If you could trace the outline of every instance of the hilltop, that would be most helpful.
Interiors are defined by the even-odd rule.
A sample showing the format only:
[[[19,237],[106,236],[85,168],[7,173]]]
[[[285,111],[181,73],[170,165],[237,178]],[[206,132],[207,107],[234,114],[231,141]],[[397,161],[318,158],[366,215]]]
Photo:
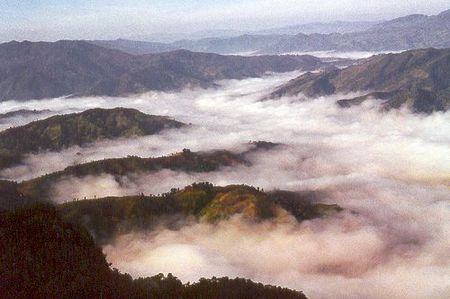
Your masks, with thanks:
[[[281,221],[285,221],[290,216],[300,222],[306,220],[332,215],[343,210],[339,206],[319,203],[315,192],[298,193],[285,191],[265,192],[261,189],[245,185],[214,186],[209,183],[195,183],[182,189],[173,189],[167,193],[156,196],[147,196],[143,195],[80,200],[66,203],[59,206],[62,215],[65,220],[86,227],[100,243],[107,242],[117,234],[122,234],[134,231],[148,231],[162,223],[171,228],[176,228],[185,223],[181,219],[196,219],[201,222],[214,223],[229,219],[235,215],[240,215],[245,221],[258,222],[269,219]]]
[[[98,141],[141,136],[156,134],[165,129],[183,127],[183,123],[162,116],[148,115],[133,109],[122,108],[106,109],[101,109],[97,108],[84,111],[85,112],[53,116],[46,119],[35,121],[23,126],[16,127],[0,132],[0,169],[18,164],[24,155],[30,153],[37,153],[43,151],[58,151],[73,146],[85,146]]]

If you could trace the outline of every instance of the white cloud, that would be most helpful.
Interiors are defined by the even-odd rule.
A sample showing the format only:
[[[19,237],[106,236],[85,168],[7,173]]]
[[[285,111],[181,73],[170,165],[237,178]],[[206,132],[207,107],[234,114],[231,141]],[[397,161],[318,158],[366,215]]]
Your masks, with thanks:
[[[165,170],[155,173],[132,175],[118,179],[108,175],[62,180],[53,189],[55,200],[63,201],[75,197],[159,193],[197,181],[209,181],[217,184],[244,183],[262,187],[266,190],[277,188],[293,190],[318,190],[323,202],[339,204],[348,211],[336,217],[297,224],[292,222],[251,224],[244,223],[237,218],[216,226],[192,223],[175,232],[162,228],[149,234],[137,233],[122,236],[103,249],[113,265],[136,276],[170,272],[184,280],[195,280],[202,276],[241,276],[268,283],[286,286],[302,290],[312,298],[366,298],[370,299],[399,298],[448,298],[450,269],[450,208],[449,203],[450,145],[450,112],[416,116],[405,110],[379,113],[375,101],[349,109],[340,109],[334,103],[336,96],[298,102],[291,98],[260,102],[261,97],[296,74],[284,74],[240,81],[224,81],[221,88],[206,90],[188,90],[178,93],[153,93],[127,98],[54,99],[21,103],[5,102],[0,104],[2,112],[25,108],[53,109],[58,113],[89,108],[123,106],[137,108],[147,113],[167,115],[194,125],[188,129],[168,131],[161,135],[128,140],[106,142],[86,148],[71,148],[60,154],[48,153],[29,157],[27,169],[11,169],[1,174],[14,178],[33,176],[75,163],[107,157],[118,157],[134,154],[146,157],[167,154],[186,147],[196,151],[223,148],[238,150],[251,139],[286,143],[286,147],[252,155],[253,167],[226,168],[209,174],[182,173]]]

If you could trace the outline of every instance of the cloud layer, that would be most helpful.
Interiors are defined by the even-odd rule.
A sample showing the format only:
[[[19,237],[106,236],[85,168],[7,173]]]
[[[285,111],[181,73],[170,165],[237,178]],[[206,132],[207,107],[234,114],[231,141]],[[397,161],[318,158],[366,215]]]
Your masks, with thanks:
[[[291,98],[269,101],[258,101],[274,87],[297,75],[293,73],[248,80],[222,82],[221,88],[206,90],[187,90],[181,93],[151,93],[136,97],[115,99],[106,98],[54,99],[26,103],[8,102],[0,104],[3,112],[19,109],[51,109],[56,113],[78,111],[93,107],[135,107],[146,113],[166,115],[193,125],[188,129],[167,131],[160,135],[129,140],[109,141],[86,148],[71,148],[61,153],[45,153],[28,157],[26,166],[13,168],[2,172],[2,177],[22,179],[61,169],[70,164],[110,157],[137,155],[145,157],[164,155],[186,148],[193,150],[228,149],[239,151],[250,140],[264,140],[286,144],[278,149],[253,154],[251,167],[241,166],[204,174],[174,172],[166,170],[118,178],[107,176],[62,179],[53,189],[55,201],[63,201],[75,197],[159,193],[197,181],[208,181],[218,184],[244,183],[262,187],[267,191],[277,188],[296,191],[320,189],[323,202],[339,204],[348,211],[336,217],[298,224],[294,222],[249,224],[236,218],[216,226],[193,223],[176,232],[162,228],[152,232],[139,232],[118,237],[116,241],[104,248],[107,257],[116,267],[137,277],[170,271],[184,280],[196,280],[203,276],[241,276],[268,283],[292,287],[303,291],[312,298],[447,298],[450,294],[450,188],[450,135],[450,113],[436,113],[428,116],[414,115],[404,110],[379,113],[376,102],[368,102],[361,106],[343,110],[333,104],[338,97],[326,97],[311,101],[298,102]]]

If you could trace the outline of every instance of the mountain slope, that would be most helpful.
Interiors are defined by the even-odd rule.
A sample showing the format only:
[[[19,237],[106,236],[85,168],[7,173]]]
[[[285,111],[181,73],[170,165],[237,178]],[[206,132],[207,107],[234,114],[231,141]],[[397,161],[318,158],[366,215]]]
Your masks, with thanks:
[[[113,159],[108,159],[71,166],[61,171],[42,176],[31,180],[21,182],[16,189],[27,198],[37,200],[50,198],[53,185],[57,183],[62,179],[70,177],[75,177],[80,178],[88,176],[98,176],[106,174],[112,175],[118,177],[134,174],[156,172],[164,169],[176,171],[193,172],[206,172],[215,171],[222,167],[241,165],[250,165],[244,155],[236,154],[226,151],[201,152],[197,153],[188,151],[168,156],[153,158],[130,157]]]
[[[113,197],[75,201],[63,204],[59,207],[61,214],[66,221],[83,226],[89,230],[99,243],[107,243],[118,234],[124,234],[134,231],[144,230],[148,231],[164,223],[166,227],[176,228],[185,223],[179,220],[195,217],[199,222],[214,223],[228,219],[235,215],[239,215],[247,221],[258,222],[269,219],[282,220],[289,216],[294,217],[299,221],[330,216],[343,210],[339,206],[317,203],[313,194],[305,193],[304,194],[285,191],[266,192],[253,187],[244,185],[214,186],[208,183],[195,183],[180,190],[174,189],[160,196],[140,196]]]
[[[11,212],[0,212],[0,274],[1,279],[0,292],[3,298],[114,298],[129,298],[136,299],[152,298],[183,299],[206,298],[224,299],[235,298],[273,298],[306,299],[304,293],[288,289],[255,283],[250,280],[222,278],[202,279],[198,282],[185,285],[170,273],[166,276],[160,274],[155,276],[133,280],[128,274],[121,274],[116,269],[112,270],[100,249],[86,230],[79,226],[70,224],[63,220],[59,214],[57,208],[47,205],[39,205]]]
[[[430,47],[441,48],[450,47],[450,9],[434,16],[418,15],[411,15],[380,23],[365,31],[351,34],[344,34],[338,44],[337,49],[373,50],[373,51],[390,50],[401,50],[423,48]]]
[[[286,72],[300,69],[305,70],[313,70],[323,65],[319,59],[311,56],[266,56],[250,57],[228,56],[206,53],[197,53],[184,50],[179,50],[171,52],[142,56],[138,57],[143,61],[141,66],[133,69],[122,75],[112,80],[105,80],[79,95],[103,95],[116,96],[134,93],[140,93],[150,90],[168,91],[181,89],[185,87],[200,87],[204,88],[216,86],[216,80],[229,79],[242,79],[250,77],[258,77],[270,72]]]
[[[268,142],[258,142],[250,144],[250,149],[240,153],[234,153],[229,151],[221,150],[206,152],[195,152],[185,149],[181,152],[167,156],[150,158],[142,158],[134,156],[130,156],[123,158],[107,159],[70,166],[61,171],[56,172],[22,182],[16,186],[18,193],[23,194],[23,197],[29,200],[50,200],[53,185],[64,179],[71,178],[81,178],[91,176],[112,175],[120,181],[120,178],[124,176],[132,176],[144,173],[153,173],[162,170],[169,170],[183,172],[197,172],[199,173],[216,171],[223,167],[246,166],[251,165],[248,155],[258,151],[269,150],[278,145]],[[3,205],[6,209],[12,205],[4,206],[0,200],[0,209]],[[21,203],[17,203],[11,207],[16,206]]]
[[[314,70],[322,65],[320,59],[310,56],[287,56],[283,57],[273,56],[251,57],[223,56],[215,54],[197,53],[181,50],[166,53],[143,55],[132,55],[117,50],[104,48],[84,41],[59,41],[54,43],[40,42],[13,42],[0,44],[0,101],[37,99],[66,96],[80,96],[97,95],[118,96],[155,90],[162,90],[166,91],[188,87],[209,87],[214,86],[216,80],[225,79],[240,79],[248,77],[257,77],[269,72],[285,72],[299,69],[306,70]]]
[[[62,221],[55,209],[50,207],[41,206],[33,209],[29,209],[8,213],[3,213],[0,218],[0,247],[2,251],[0,266],[0,274],[2,281],[0,288],[2,295],[6,298],[57,298],[67,298],[71,297],[88,298],[100,297],[102,293],[107,291],[109,286],[107,282],[113,278],[112,274],[100,249],[96,247],[92,238],[85,230],[80,230],[69,224]]]
[[[450,105],[450,49],[423,49],[408,51],[398,54],[378,55],[368,59],[363,63],[340,70],[336,69],[318,73],[308,73],[292,80],[279,88],[271,94],[272,97],[291,96],[302,94],[308,97],[314,97],[338,93],[361,92],[367,92],[363,97],[340,101],[341,107],[360,103],[369,98],[376,98],[385,100],[384,105],[385,109],[398,108],[405,103],[415,112],[422,112],[429,113],[435,111],[444,111],[449,109]]]
[[[115,40],[91,40],[87,41],[87,42],[106,48],[115,49],[127,53],[134,55],[140,55],[165,52],[176,50],[176,48],[170,45],[162,43],[156,42],[138,41],[123,39],[117,39]]]
[[[52,111],[47,109],[41,110],[36,110],[22,109],[18,109],[20,110],[16,110],[4,113],[0,113],[0,124],[3,120],[15,117],[24,117],[49,113]]]
[[[71,41],[62,41],[54,43],[40,42],[13,42],[0,44],[0,101],[12,99],[20,100],[48,98],[74,94],[79,90],[84,90],[96,82],[114,78],[139,64],[131,55],[114,50],[99,47],[85,42]]]
[[[23,207],[33,203],[36,201],[31,198],[22,194],[19,189],[19,184],[15,182],[3,180],[0,180],[0,211],[5,210],[11,210],[19,207]]]
[[[23,155],[29,153],[34,153],[47,150],[56,151],[75,145],[82,146],[98,141],[106,139],[114,139],[122,137],[131,137],[149,135],[155,134],[166,128],[179,128],[185,124],[161,116],[147,115],[134,109],[116,108],[114,109],[93,109],[78,113],[54,116],[46,119],[33,122],[23,126],[11,128],[4,131],[0,132],[0,168],[2,168],[18,163]]]

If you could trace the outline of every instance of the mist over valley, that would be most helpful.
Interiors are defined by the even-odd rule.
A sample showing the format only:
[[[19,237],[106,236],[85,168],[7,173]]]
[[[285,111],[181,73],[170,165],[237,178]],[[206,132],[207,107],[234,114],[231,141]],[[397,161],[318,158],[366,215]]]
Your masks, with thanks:
[[[0,44],[0,249],[5,252],[0,259],[0,292],[8,298],[187,298],[229,299],[234,298],[400,299],[449,298],[450,292],[450,87],[449,12],[432,15],[411,15],[391,20],[317,23],[260,29],[241,36],[239,31],[221,36],[179,41],[65,40],[50,42],[12,41]]]

